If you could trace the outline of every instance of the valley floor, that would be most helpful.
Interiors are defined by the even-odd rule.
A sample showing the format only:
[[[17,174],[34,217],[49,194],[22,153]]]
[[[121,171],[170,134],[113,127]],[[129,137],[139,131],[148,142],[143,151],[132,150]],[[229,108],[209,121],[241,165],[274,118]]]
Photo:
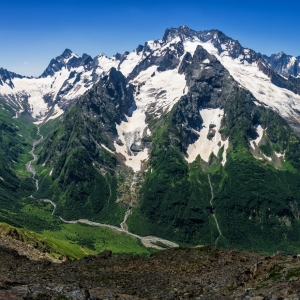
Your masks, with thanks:
[[[152,236],[145,236],[145,237],[134,234],[128,231],[126,222],[128,217],[131,213],[132,208],[132,202],[130,208],[125,212],[124,218],[119,227],[107,224],[103,224],[101,223],[95,222],[85,219],[74,220],[68,221],[59,216],[59,218],[63,223],[70,224],[78,224],[76,223],[85,224],[90,226],[101,227],[107,227],[115,231],[119,232],[123,232],[128,235],[136,238],[141,240],[144,246],[151,248],[160,249],[158,250],[164,249],[156,244],[159,243],[167,248],[170,247],[179,247],[179,245],[173,242],[167,240]],[[38,157],[34,152],[37,145],[42,141],[44,137],[40,133],[40,127],[38,127],[37,134],[40,137],[39,140],[34,140],[31,151],[28,153],[34,158],[26,163],[26,171],[32,173],[35,183],[37,191],[39,188],[39,181],[36,177],[36,171],[34,165],[33,165],[38,158]],[[49,199],[39,199],[46,203],[50,203],[53,207],[52,215],[54,215],[56,207],[56,203]],[[132,182],[130,189],[130,193],[132,193],[132,188],[136,182],[135,175]],[[30,196],[34,199],[33,195]]]

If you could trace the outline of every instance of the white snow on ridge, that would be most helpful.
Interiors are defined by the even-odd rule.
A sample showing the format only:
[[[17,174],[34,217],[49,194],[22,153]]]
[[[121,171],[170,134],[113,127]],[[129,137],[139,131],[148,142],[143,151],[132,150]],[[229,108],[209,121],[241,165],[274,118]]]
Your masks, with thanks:
[[[13,79],[13,81],[15,88],[12,90],[13,94],[28,96],[28,102],[30,107],[31,113],[34,118],[44,116],[48,110],[48,106],[43,97],[47,94],[51,94],[55,93],[51,87],[53,82],[53,78],[48,77],[46,78],[21,78],[23,79],[17,78]]]
[[[202,42],[198,40],[193,41],[195,42],[187,41],[184,43],[185,49],[193,54],[199,44],[211,54],[216,56],[237,82],[238,82],[252,93],[256,99],[278,112],[282,117],[286,118],[291,117],[300,123],[299,116],[294,111],[293,109],[300,110],[300,96],[286,89],[280,88],[272,84],[268,76],[258,69],[257,62],[250,65],[245,61],[241,61],[242,57],[235,59],[230,57],[227,51],[224,51],[219,55],[217,50],[211,42]],[[245,49],[245,53],[249,49]]]
[[[69,70],[65,67],[61,70],[57,72],[52,76],[48,76],[45,78],[15,78],[12,80],[14,85],[13,89],[6,85],[0,86],[0,94],[10,98],[15,104],[20,104],[20,112],[24,110],[21,104],[27,98],[30,109],[30,112],[33,117],[38,119],[37,123],[41,123],[45,118],[51,108],[45,100],[49,98],[54,100],[64,84],[69,83],[63,88],[66,89],[69,85],[73,85],[76,78],[77,74],[81,73],[80,75],[80,79],[67,93],[63,95],[63,99],[67,101],[75,99],[84,94],[87,90],[91,88],[95,82],[92,79],[92,70],[86,72],[82,66],[78,68],[72,68]],[[56,113],[52,115],[50,119],[57,117],[64,112],[56,105],[55,109]],[[99,78],[104,73],[103,69],[99,66],[97,69],[97,74]],[[70,73],[76,71],[76,76],[68,80]]]
[[[155,117],[159,117],[162,111],[170,111],[174,104],[179,100],[181,96],[187,93],[185,77],[183,74],[179,74],[177,69],[160,72],[157,71],[157,66],[152,66],[142,72],[131,82],[138,87],[138,91],[135,96],[135,101],[137,108],[133,113],[131,117],[127,117],[128,122],[123,122],[119,125],[117,127],[119,138],[125,146],[119,146],[115,142],[116,152],[124,155],[126,159],[125,164],[131,167],[135,171],[139,171],[143,160],[148,160],[148,150],[146,149],[140,152],[133,154],[130,150],[132,143],[139,144],[143,135],[144,129],[149,134],[150,132],[145,121],[146,119],[145,111],[151,111]]]
[[[134,51],[133,51],[127,55],[126,59],[121,63],[119,67],[122,74],[126,77],[131,73],[134,68],[143,58],[143,51],[141,51],[138,55],[135,49]]]
[[[276,110],[281,116],[286,117],[293,116],[297,118],[297,114],[294,113],[293,109],[300,109],[300,96],[295,94],[288,90],[280,88],[271,83],[270,79],[258,69],[258,68],[255,62],[252,66],[247,66],[243,64],[233,64],[231,58],[227,57],[223,57],[222,61],[221,61],[228,70],[233,77],[237,81],[254,95],[254,97],[268,106]]]
[[[150,135],[150,131],[146,123],[146,111],[151,112],[155,117],[159,117],[161,113],[170,111],[174,104],[179,100],[181,96],[187,93],[188,89],[186,86],[185,75],[178,73],[178,69],[168,70],[160,72],[157,71],[157,66],[150,66],[149,68],[139,73],[137,77],[129,82],[137,86],[135,97],[136,108],[131,117],[127,117],[128,122],[123,121],[117,128],[119,138],[124,145],[122,147],[115,142],[116,152],[122,154],[126,159],[125,163],[135,171],[139,171],[143,160],[148,160],[148,149],[133,154],[130,148],[133,143],[139,146],[144,132]],[[138,55],[135,49],[125,59],[120,66],[120,70],[126,77],[130,74],[135,66],[143,59],[143,50]],[[159,56],[163,50],[159,42],[147,42],[148,46],[154,51],[153,56]],[[178,38],[169,42],[168,44],[179,42]]]
[[[193,41],[189,40],[184,41],[184,46],[185,52],[188,52],[192,54],[190,55],[194,55],[194,51],[195,52],[198,45],[203,44],[198,38],[195,38]]]
[[[104,72],[107,72],[113,67],[117,68],[119,63],[119,61],[114,57],[109,58],[104,54],[102,54],[98,56],[98,65],[102,68]]]
[[[224,111],[218,108],[216,109],[203,109],[199,111],[203,120],[202,128],[199,133],[200,135],[199,139],[193,144],[189,145],[187,150],[188,158],[185,159],[190,163],[194,161],[199,154],[204,161],[208,162],[209,157],[212,152],[217,156],[219,150],[223,145],[224,147],[222,164],[224,165],[226,161],[226,154],[229,143],[227,138],[227,141],[223,141],[219,132],[220,127],[222,118],[224,113]],[[212,140],[207,139],[207,135],[209,131],[209,125],[211,124],[217,125],[213,128],[216,132]]]
[[[160,115],[160,108],[164,111],[170,111],[174,104],[179,100],[181,96],[187,93],[188,89],[186,86],[185,76],[183,74],[179,74],[177,69],[160,72],[156,71],[157,67],[153,66],[144,71],[143,70],[135,80],[137,82],[142,84],[140,88],[139,94],[135,96],[136,103],[143,102],[146,107],[146,109],[156,113],[156,117]]]
[[[5,95],[16,104],[19,103],[21,110],[23,110],[21,104],[27,97],[30,110],[30,112],[33,117],[38,119],[37,124],[43,122],[51,107],[49,107],[46,101],[50,98],[54,100],[65,83],[64,90],[72,86],[72,87],[68,92],[63,95],[63,100],[67,101],[75,99],[83,94],[92,87],[95,82],[93,79],[93,70],[87,71],[86,72],[84,66],[79,66],[81,67],[68,69],[67,67],[63,67],[60,71],[56,72],[53,76],[48,76],[45,78],[14,78],[12,81],[14,85],[13,89],[6,85],[0,86],[0,95]],[[98,58],[98,65],[94,70],[99,79],[103,73],[108,71],[113,67],[117,68],[119,61],[114,57],[108,58],[104,55],[100,55]],[[56,105],[55,108],[55,113],[48,119],[52,119],[57,117],[64,112]],[[63,60],[66,64],[72,57],[79,57],[73,53],[70,58]],[[74,82],[76,79],[78,74],[80,74],[80,79],[74,86]],[[75,72],[75,76],[69,80],[70,72]]]

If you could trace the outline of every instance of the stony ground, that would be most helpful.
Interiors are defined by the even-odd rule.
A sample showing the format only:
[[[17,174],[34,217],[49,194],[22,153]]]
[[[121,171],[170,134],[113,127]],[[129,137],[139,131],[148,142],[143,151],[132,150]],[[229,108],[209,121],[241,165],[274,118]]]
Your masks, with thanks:
[[[240,252],[233,250],[216,249],[210,246],[194,248],[182,248],[170,249],[156,253],[149,258],[137,256],[111,256],[111,252],[107,251],[94,256],[89,256],[76,261],[68,261],[59,264],[48,261],[33,261],[24,256],[19,255],[15,250],[0,246],[0,299],[134,299],[251,299],[259,300],[300,299],[300,258],[296,256],[285,256],[281,254],[266,256],[253,252]]]

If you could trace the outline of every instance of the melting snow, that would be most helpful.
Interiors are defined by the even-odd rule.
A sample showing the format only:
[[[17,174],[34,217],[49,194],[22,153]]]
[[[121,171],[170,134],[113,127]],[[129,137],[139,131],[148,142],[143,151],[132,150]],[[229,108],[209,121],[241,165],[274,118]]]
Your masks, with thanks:
[[[133,143],[137,144],[141,144],[141,138],[143,137],[143,133],[147,126],[145,121],[146,117],[143,105],[142,104],[133,112],[132,117],[127,117],[127,122],[123,121],[120,125],[116,125],[118,133],[120,139],[124,145],[122,146],[118,145],[115,141],[114,145],[117,153],[121,153],[126,159],[125,164],[130,167],[135,171],[140,171],[142,161],[147,160],[148,158],[148,152],[147,148],[142,151],[135,154],[129,149]]]
[[[49,120],[54,119],[58,117],[64,113],[64,111],[60,108],[59,107],[56,103],[54,107],[54,113],[47,119]]]
[[[222,164],[224,165],[226,161],[226,154],[228,146],[228,138],[226,141],[222,141],[221,135],[219,131],[224,111],[218,108],[216,109],[203,109],[199,111],[203,120],[202,128],[199,133],[200,135],[199,139],[193,144],[189,145],[187,152],[188,156],[187,161],[190,163],[194,161],[199,154],[204,161],[208,162],[209,157],[212,152],[217,156],[219,150],[224,144],[224,148]],[[214,137],[210,140],[206,137],[209,131],[209,125],[212,124],[217,125],[213,128],[216,132]]]
[[[15,88],[9,92],[12,94],[16,94],[24,97],[28,97],[28,101],[31,111],[31,113],[34,118],[42,116],[48,111],[48,106],[44,99],[44,95],[48,93],[53,93],[51,86],[53,78],[48,77],[46,78],[21,78],[23,79],[17,78],[13,79],[13,81]]]
[[[255,150],[257,149],[260,142],[261,141],[265,131],[261,126],[262,125],[259,125],[255,128],[257,129],[258,137],[255,139],[250,141],[250,145],[253,150]],[[267,156],[263,153],[260,152],[263,157],[267,160],[271,162],[272,160],[272,158]],[[263,158],[256,156],[253,152],[254,157],[261,160]],[[276,156],[281,157],[283,156],[278,156],[276,152],[275,151]]]
[[[251,146],[253,150],[255,150],[261,140],[263,136],[264,131],[262,127],[260,126],[262,125],[259,125],[255,128],[257,129],[258,137],[255,139],[251,141],[250,142],[250,146]]]
[[[283,158],[284,160],[285,154],[286,153],[278,153],[275,151],[274,150],[275,155],[279,158]]]

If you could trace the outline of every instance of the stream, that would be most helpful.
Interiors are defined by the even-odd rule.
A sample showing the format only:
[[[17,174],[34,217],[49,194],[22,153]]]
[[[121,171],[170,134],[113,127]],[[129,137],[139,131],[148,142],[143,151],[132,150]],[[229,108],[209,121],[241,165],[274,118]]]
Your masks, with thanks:
[[[211,191],[211,194],[212,196],[210,200],[210,204],[212,209],[213,214],[212,214],[216,224],[219,234],[215,241],[215,246],[217,246],[218,239],[222,236],[222,232],[221,231],[216,217],[215,212],[213,205],[214,194],[213,193],[213,189],[210,178],[209,173],[208,175],[208,179]]]
[[[27,172],[29,172],[33,174],[33,179],[35,182],[36,186],[36,190],[40,189],[39,188],[39,184],[38,179],[35,178],[36,172],[35,168],[31,165],[38,159],[37,155],[34,154],[35,147],[43,140],[43,136],[40,133],[40,128],[38,125],[37,129],[38,127],[37,135],[41,137],[40,138],[39,140],[34,140],[33,143],[31,151],[29,151],[29,155],[30,153],[33,157],[34,158],[30,161],[26,163],[26,168]],[[31,197],[33,197],[32,194]]]
[[[130,189],[131,199],[129,208],[126,212],[124,218],[125,219],[121,222],[120,226],[123,231],[128,233],[128,227],[126,223],[128,218],[132,211],[133,200],[132,193],[133,186],[135,185],[136,181],[136,173],[134,173],[133,179],[131,185],[130,184]]]
[[[112,225],[99,223],[85,219],[74,220],[68,221],[59,216],[58,217],[63,223],[70,224],[78,224],[76,223],[86,224],[92,226],[103,227],[107,227],[117,231],[125,233],[136,238],[140,239],[145,246],[155,248],[160,250],[165,249],[152,243],[160,242],[164,244],[169,247],[179,247],[179,245],[173,242],[160,238],[152,236],[148,236],[144,237],[134,234],[128,231],[128,227],[126,223],[128,218],[132,211],[133,197],[131,197],[129,209],[125,213],[124,218],[119,227]],[[39,138],[41,139],[33,141],[32,149],[28,153],[32,155],[33,159],[26,163],[26,171],[32,173],[36,186],[36,190],[40,189],[39,188],[39,181],[36,177],[36,171],[33,164],[38,158],[38,157],[34,152],[37,145],[43,140],[43,136],[40,133],[40,129],[38,125],[37,135],[41,137]],[[50,203],[53,208],[52,215],[54,215],[56,208],[56,203],[49,199],[39,199],[46,203]],[[136,183],[136,174],[135,172],[130,188],[130,193],[132,193],[133,188]],[[32,194],[30,197],[34,198]]]

